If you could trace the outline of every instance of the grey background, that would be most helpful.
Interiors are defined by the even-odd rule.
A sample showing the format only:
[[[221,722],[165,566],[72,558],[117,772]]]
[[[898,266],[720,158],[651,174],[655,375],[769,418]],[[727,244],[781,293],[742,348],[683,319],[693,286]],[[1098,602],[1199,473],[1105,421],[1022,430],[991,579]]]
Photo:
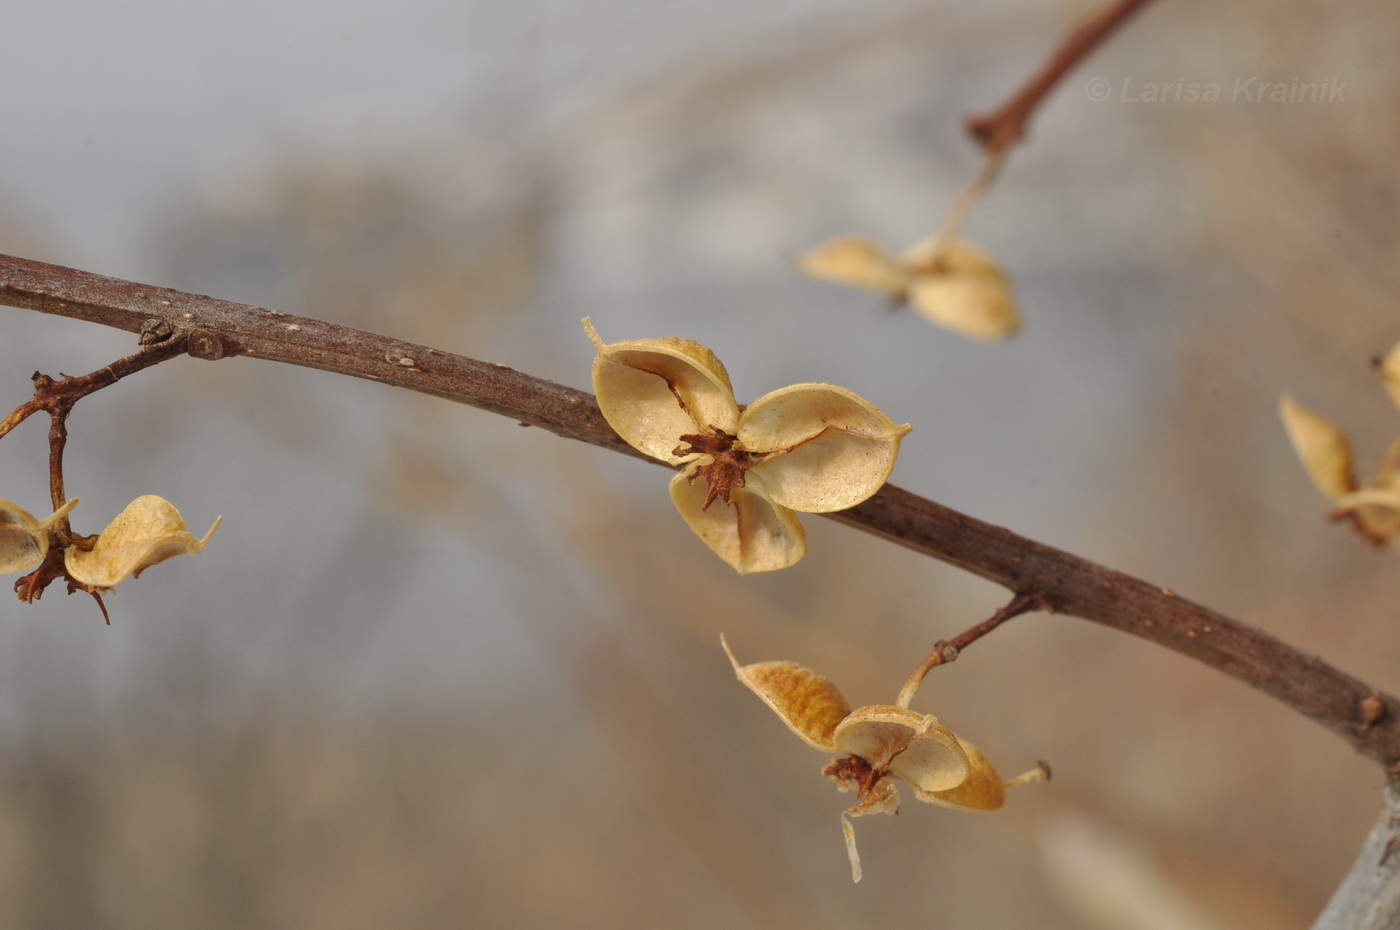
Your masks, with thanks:
[[[1351,428],[1365,467],[1377,461],[1398,420],[1367,361],[1396,341],[1395,9],[1377,1],[1335,12],[1295,2],[1151,8],[1059,88],[968,229],[1014,276],[1028,328],[1005,346],[973,345],[858,293],[802,280],[792,259],[827,236],[858,231],[897,246],[929,233],[978,164],[960,118],[1001,101],[1088,6],[1072,3],[589,3],[14,3],[0,14],[0,250],[360,326],[586,388],[591,349],[577,321],[589,314],[606,339],[685,334],[712,347],[728,366],[741,402],[796,380],[839,382],[914,425],[892,480],[936,500],[1151,580],[1259,625],[1393,691],[1397,564],[1329,526],[1278,425],[1273,406],[1284,389]],[[734,681],[717,643],[722,630],[742,659],[793,658],[832,676],[856,704],[888,701],[930,644],[990,614],[1002,592],[927,560],[812,517],[808,559],[779,575],[740,579],[706,552],[671,511],[660,470],[443,402],[286,366],[184,360],[159,367],[84,402],[73,418],[67,470],[78,530],[95,531],[139,493],[169,497],[199,533],[220,513],[226,522],[206,554],[165,564],[110,597],[111,628],[82,595],[0,607],[0,912],[11,926],[855,926],[915,920],[937,927],[1305,927],[1349,862],[1374,812],[1381,775],[1311,723],[1172,655],[1062,617],[1021,619],[931,678],[917,704],[981,745],[1008,775],[1048,758],[1057,781],[1016,793],[990,817],[921,808],[857,823],[867,879],[851,887],[823,763]],[[83,373],[132,350],[130,336],[0,307],[0,388],[20,404],[32,371]],[[1,495],[37,511],[45,499],[44,428],[36,421],[0,444]],[[1310,105],[1229,100],[1236,80],[1344,80],[1344,100]],[[1144,83],[1220,82],[1224,102],[1132,103]],[[1084,92],[1098,76],[1115,90],[1103,103]]]

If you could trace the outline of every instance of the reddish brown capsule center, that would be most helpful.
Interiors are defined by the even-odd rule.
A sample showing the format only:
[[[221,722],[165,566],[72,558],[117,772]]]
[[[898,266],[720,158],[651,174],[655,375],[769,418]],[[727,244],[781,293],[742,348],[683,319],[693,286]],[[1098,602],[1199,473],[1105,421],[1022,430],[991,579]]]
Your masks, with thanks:
[[[848,756],[832,760],[821,771],[822,775],[833,778],[844,785],[855,784],[857,788],[857,799],[864,799],[878,782],[888,771],[883,769],[877,769],[864,759],[857,756]]]
[[[676,447],[672,454],[680,456],[702,453],[711,457],[713,461],[695,469],[687,478],[690,483],[703,475],[709,487],[701,511],[706,510],[718,496],[729,504],[731,490],[745,486],[745,472],[756,464],[764,457],[764,453],[753,453],[739,446],[736,437],[716,427],[709,427],[707,433],[681,435],[682,445]]]

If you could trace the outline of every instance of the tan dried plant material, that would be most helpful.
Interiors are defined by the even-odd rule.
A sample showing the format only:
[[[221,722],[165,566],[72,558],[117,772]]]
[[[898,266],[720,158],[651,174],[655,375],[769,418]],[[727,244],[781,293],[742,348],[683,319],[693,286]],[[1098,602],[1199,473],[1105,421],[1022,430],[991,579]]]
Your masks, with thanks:
[[[102,531],[92,549],[85,551],[73,546],[65,554],[65,565],[72,579],[99,592],[106,592],[130,577],[138,577],[147,568],[181,554],[197,554],[203,551],[222,521],[220,516],[201,539],[191,534],[179,512],[171,503],[157,496],[145,495],[134,500]]]
[[[987,253],[965,241],[955,240],[945,244],[937,238],[914,243],[902,256],[893,256],[868,239],[853,236],[835,239],[809,252],[802,260],[801,267],[811,277],[886,294],[899,303],[906,303],[927,320],[965,336],[985,342],[1002,341],[1018,332],[1022,323],[1013,290],[1005,274]]]
[[[1387,487],[1368,487],[1359,489],[1336,500],[1336,512],[1353,518],[1360,532],[1371,541],[1378,543],[1388,542],[1400,549],[1400,483],[1393,482]]]
[[[1396,406],[1400,409],[1400,343],[1396,343],[1382,360],[1381,369],[1385,387]]]
[[[810,276],[817,279],[860,288],[889,295],[902,301],[906,298],[915,277],[915,271],[899,258],[888,253],[876,243],[864,237],[846,236],[829,241],[808,252],[801,260],[801,269]]]
[[[797,384],[768,393],[745,408],[737,403],[725,368],[708,348],[686,339],[664,338],[605,343],[586,318],[583,324],[597,351],[591,376],[600,409],[612,428],[633,447],[668,464],[684,467],[670,483],[671,499],[687,524],[714,552],[742,574],[769,571],[791,566],[805,554],[806,536],[794,512],[825,513],[849,508],[871,497],[887,480],[909,425],[898,425],[868,401],[840,386],[816,383]]]
[[[794,733],[815,749],[840,754],[821,770],[843,791],[856,791],[856,803],[842,813],[842,830],[855,882],[863,876],[850,818],[899,811],[898,781],[907,782],[917,800],[941,806],[971,810],[992,810],[1003,806],[1006,787],[1050,777],[1044,764],[1014,779],[1003,781],[990,761],[977,749],[948,730],[933,716],[895,705],[870,705],[853,710],[836,686],[820,674],[790,661],[773,661],[740,665],[722,636],[721,643],[740,681],[758,695]]]
[[[1292,444],[1309,477],[1322,494],[1333,501],[1355,490],[1355,475],[1351,445],[1345,434],[1336,424],[1317,413],[1300,405],[1286,393],[1280,400],[1279,414]]]
[[[0,573],[25,572],[41,564],[47,555],[51,545],[51,531],[79,502],[77,498],[73,498],[44,520],[35,519],[29,512],[8,500],[0,499]]]
[[[1333,505],[1332,518],[1346,520],[1367,540],[1378,546],[1388,542],[1400,549],[1400,437],[1393,441],[1380,467],[1370,480],[1361,485],[1356,478],[1350,441],[1340,427],[1321,415],[1304,407],[1285,394],[1280,401],[1279,413],[1294,448],[1312,482]],[[1400,408],[1400,344],[1396,344],[1380,362],[1379,366],[1385,387],[1395,404]]]

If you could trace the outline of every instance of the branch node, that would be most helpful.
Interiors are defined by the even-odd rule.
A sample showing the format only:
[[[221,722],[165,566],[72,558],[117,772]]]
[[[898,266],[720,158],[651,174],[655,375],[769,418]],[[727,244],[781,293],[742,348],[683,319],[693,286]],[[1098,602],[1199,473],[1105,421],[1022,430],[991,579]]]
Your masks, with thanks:
[[[174,331],[169,323],[162,319],[156,318],[151,318],[144,321],[139,337],[139,345],[147,346],[162,342],[170,338]]]
[[[1380,722],[1387,716],[1388,710],[1383,697],[1379,692],[1373,692],[1359,702],[1358,708],[1362,729],[1368,729]]]
[[[213,361],[224,358],[232,348],[227,340],[219,333],[203,329],[194,329],[189,332],[187,338],[187,353],[194,358]]]

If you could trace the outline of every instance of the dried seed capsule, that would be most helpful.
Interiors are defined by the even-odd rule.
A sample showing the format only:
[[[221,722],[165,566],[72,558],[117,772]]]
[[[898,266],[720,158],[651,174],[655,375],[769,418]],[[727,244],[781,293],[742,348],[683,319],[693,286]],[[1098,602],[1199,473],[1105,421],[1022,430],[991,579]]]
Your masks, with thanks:
[[[65,564],[72,579],[101,591],[110,590],[129,577],[137,577],[147,568],[181,554],[196,554],[203,551],[221,522],[220,516],[201,539],[189,533],[179,511],[167,501],[154,495],[145,495],[134,500],[103,530],[93,548],[87,551],[71,548],[65,554]]]

